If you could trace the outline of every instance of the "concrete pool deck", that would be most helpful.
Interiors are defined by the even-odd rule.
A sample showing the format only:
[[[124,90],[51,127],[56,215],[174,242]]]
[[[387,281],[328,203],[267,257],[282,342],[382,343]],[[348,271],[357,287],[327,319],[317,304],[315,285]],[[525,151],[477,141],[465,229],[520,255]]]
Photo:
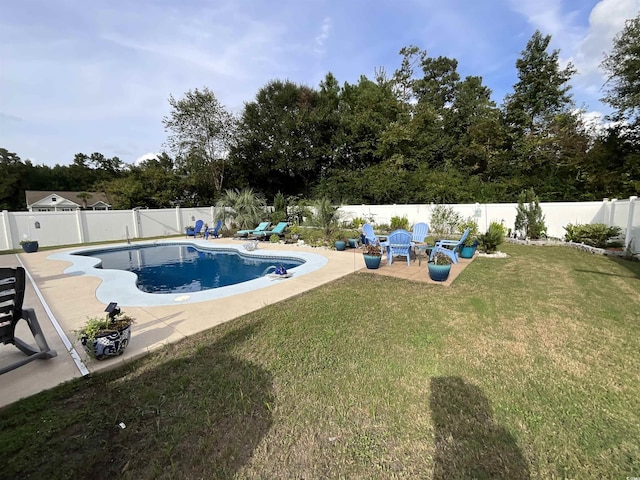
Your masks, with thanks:
[[[24,306],[34,308],[49,345],[59,354],[50,360],[36,360],[26,365],[0,376],[0,408],[18,400],[85,374],[119,366],[123,363],[159,348],[266,306],[302,293],[359,270],[366,270],[359,250],[334,251],[303,246],[263,243],[258,247],[263,250],[302,251],[318,254],[327,258],[325,267],[301,276],[275,280],[267,287],[228,297],[196,303],[165,306],[123,307],[123,311],[136,318],[130,344],[122,356],[102,361],[94,361],[88,358],[73,334],[89,316],[102,316],[106,305],[96,298],[96,291],[101,281],[98,277],[64,274],[65,269],[72,263],[48,258],[53,254],[79,249],[78,247],[30,253],[0,255],[0,267],[14,267],[23,264],[33,282],[27,281]],[[419,267],[414,260],[409,268],[405,262],[396,262],[391,266],[385,266],[384,260],[382,268],[374,272],[419,281],[427,281],[426,264]],[[0,345],[0,366],[25,357],[16,347]],[[16,336],[30,343],[34,341],[24,322],[19,322]],[[224,239],[208,240],[211,245],[247,242]],[[465,263],[457,266],[455,276],[465,267]],[[424,270],[424,274],[415,279],[417,269]]]

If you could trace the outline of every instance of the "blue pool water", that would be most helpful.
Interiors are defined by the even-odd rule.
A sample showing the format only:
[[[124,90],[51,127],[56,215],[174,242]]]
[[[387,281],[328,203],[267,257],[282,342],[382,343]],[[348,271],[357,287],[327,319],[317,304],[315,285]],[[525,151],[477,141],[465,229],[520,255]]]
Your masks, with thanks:
[[[259,278],[274,271],[275,267],[282,265],[288,270],[306,263],[300,259],[285,257],[266,257],[244,255],[236,249],[201,250],[190,244],[164,244],[162,245],[147,245],[114,249],[87,250],[73,254],[99,258],[102,263],[101,268],[130,271],[137,275],[137,288],[144,292],[157,294],[196,292],[238,284]]]

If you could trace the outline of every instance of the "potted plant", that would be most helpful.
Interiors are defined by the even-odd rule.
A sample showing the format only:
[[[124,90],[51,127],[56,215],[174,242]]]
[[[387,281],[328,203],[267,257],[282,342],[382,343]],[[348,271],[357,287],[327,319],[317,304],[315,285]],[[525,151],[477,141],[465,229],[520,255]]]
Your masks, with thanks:
[[[451,268],[452,260],[447,254],[441,251],[436,251],[433,256],[433,257],[428,263],[428,272],[431,279],[435,281],[442,282],[447,280],[449,276]]]
[[[39,245],[38,241],[28,240],[30,239],[25,239],[20,242],[20,244],[24,252],[29,253],[37,252],[39,247]]]
[[[78,337],[85,350],[90,357],[98,360],[102,360],[109,357],[121,355],[127,347],[131,337],[131,326],[135,320],[122,312],[115,302],[111,302],[106,310],[107,315],[103,317],[89,317],[82,328],[76,331]]]
[[[298,241],[300,232],[300,228],[299,226],[294,224],[294,225],[291,226],[289,230],[290,230],[291,239],[294,241]]]
[[[458,229],[461,234],[468,228],[470,229],[468,235],[460,249],[460,257],[468,259],[473,257],[475,253],[478,246],[478,226],[476,221],[471,216],[465,221],[458,225]]]
[[[364,244],[362,247],[365,264],[368,269],[376,269],[380,267],[381,260],[382,256],[382,250],[378,242]]]
[[[334,243],[335,247],[337,251],[343,251],[345,250],[347,245],[347,241],[345,237],[344,238],[341,234],[339,235],[338,235],[337,239]]]

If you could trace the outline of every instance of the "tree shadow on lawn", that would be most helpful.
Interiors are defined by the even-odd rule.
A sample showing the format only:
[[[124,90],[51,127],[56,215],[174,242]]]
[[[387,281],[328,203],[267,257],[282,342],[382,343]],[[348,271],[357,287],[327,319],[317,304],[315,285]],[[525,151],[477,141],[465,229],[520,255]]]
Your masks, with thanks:
[[[230,332],[206,345],[207,336],[160,354],[155,360],[142,359],[132,365],[100,374],[81,383],[65,398],[54,400],[57,410],[69,411],[69,417],[63,420],[63,425],[50,441],[40,447],[49,453],[40,456],[46,457],[55,452],[64,452],[59,461],[43,458],[22,459],[27,463],[13,465],[17,473],[26,466],[34,477],[69,478],[230,478],[251,459],[255,449],[272,425],[273,381],[271,374],[259,366],[237,358],[231,353],[235,347],[253,336],[254,326],[246,326]],[[36,456],[39,448],[32,444],[29,455]]]
[[[481,478],[502,479],[530,479],[530,473],[525,459],[517,445],[515,438],[503,427],[496,423],[493,418],[489,401],[478,387],[466,383],[459,377],[436,377],[431,379],[431,396],[430,403],[435,429],[435,461],[433,479]]]
[[[634,260],[619,257],[611,256],[606,257],[613,262],[623,267],[635,276],[636,279],[640,279],[640,261]]]

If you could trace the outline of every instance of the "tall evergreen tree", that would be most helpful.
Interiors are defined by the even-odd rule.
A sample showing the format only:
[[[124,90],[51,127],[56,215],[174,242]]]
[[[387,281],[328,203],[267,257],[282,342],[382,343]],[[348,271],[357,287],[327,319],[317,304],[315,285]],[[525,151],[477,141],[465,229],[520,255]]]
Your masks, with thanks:
[[[602,100],[606,102],[617,110],[615,114],[616,119],[620,120],[624,119],[638,124],[640,112],[640,14],[634,18],[627,20],[623,29],[615,38],[612,51],[607,55],[601,65],[607,74],[606,94]]]

